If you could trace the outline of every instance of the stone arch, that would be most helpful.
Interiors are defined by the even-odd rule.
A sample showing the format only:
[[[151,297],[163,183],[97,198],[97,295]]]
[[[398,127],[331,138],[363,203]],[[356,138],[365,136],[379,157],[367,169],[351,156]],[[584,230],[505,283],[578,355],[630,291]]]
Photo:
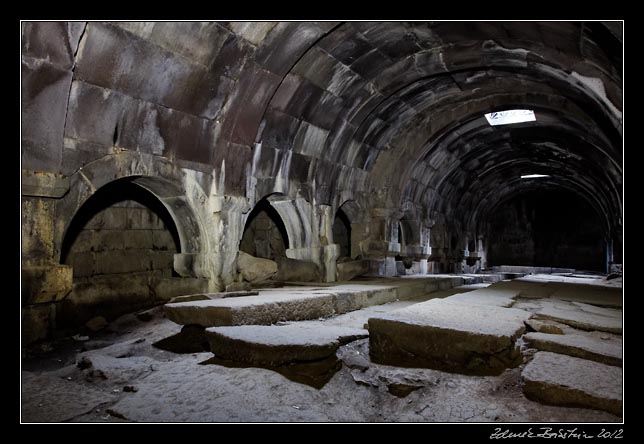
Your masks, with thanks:
[[[333,243],[340,245],[340,257],[351,257],[351,221],[341,207],[338,209],[335,214],[332,227],[333,237]]]
[[[289,247],[289,238],[286,227],[282,218],[276,209],[273,207],[268,199],[265,198],[260,200],[248,214],[246,218],[244,229],[239,244],[239,250],[254,256],[273,260],[277,257],[286,257],[286,251]]]
[[[365,212],[362,206],[355,200],[351,199],[347,199],[338,206],[335,212],[336,216],[341,211],[346,217],[350,234],[349,241],[350,239],[350,257],[354,259],[361,255],[361,251],[360,242],[365,239],[367,235],[366,228],[369,222],[365,220]],[[337,243],[334,232],[333,242]]]
[[[56,205],[56,221],[54,237],[54,255],[60,261],[64,239],[76,214],[79,210],[97,190],[115,181],[125,179],[151,193],[165,208],[174,222],[179,240],[180,254],[185,257],[202,254],[208,251],[207,242],[202,223],[191,202],[194,197],[189,194],[184,185],[184,177],[180,168],[166,159],[147,154],[129,151],[105,156],[82,167],[70,177],[70,190]],[[207,264],[197,264],[193,257],[187,267],[185,260],[177,261],[175,257],[175,269],[182,275],[208,277]],[[192,193],[201,194],[193,186]]]

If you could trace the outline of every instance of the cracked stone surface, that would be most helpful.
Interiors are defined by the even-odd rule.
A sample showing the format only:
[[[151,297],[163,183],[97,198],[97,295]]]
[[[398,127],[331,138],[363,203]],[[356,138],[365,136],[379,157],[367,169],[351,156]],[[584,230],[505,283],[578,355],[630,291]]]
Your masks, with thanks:
[[[614,366],[622,367],[622,340],[618,337],[608,337],[604,339],[576,334],[561,334],[527,333],[522,337],[526,342],[539,350],[557,353],[590,360]]]
[[[548,404],[567,406],[579,406],[603,410],[619,416],[622,410],[622,368],[603,364],[560,354],[542,351],[535,354],[532,361],[526,366],[521,375],[524,382],[523,391],[527,397]]]
[[[578,305],[574,305],[568,302],[563,302],[552,299],[541,301],[542,308],[537,311],[535,317],[538,319],[544,319],[556,321],[584,330],[596,330],[619,334],[622,332],[622,319],[613,315],[608,316],[585,310]]]

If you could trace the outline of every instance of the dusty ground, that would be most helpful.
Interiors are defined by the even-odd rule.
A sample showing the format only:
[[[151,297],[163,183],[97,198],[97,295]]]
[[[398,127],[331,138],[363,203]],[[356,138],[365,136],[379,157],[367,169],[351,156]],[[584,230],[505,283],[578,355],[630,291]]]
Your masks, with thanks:
[[[179,332],[180,327],[166,319],[160,307],[152,311],[152,318],[144,322],[133,315],[123,316],[86,341],[67,339],[44,345],[40,350],[25,350],[22,366],[22,422],[516,422],[621,422],[621,418],[602,411],[543,405],[526,399],[521,391],[520,380],[521,367],[509,370],[497,377],[466,376],[425,369],[407,369],[374,364],[369,361],[368,339],[354,342],[341,347],[337,353],[343,362],[341,370],[320,390],[291,381],[273,371],[255,368],[230,368],[202,363],[212,357],[211,353],[178,354],[157,349],[152,343]],[[403,307],[426,298],[371,307],[325,320],[304,322],[360,327],[375,313]],[[431,296],[445,296],[468,289],[460,288],[441,292]],[[395,396],[396,388],[413,391],[404,397]]]

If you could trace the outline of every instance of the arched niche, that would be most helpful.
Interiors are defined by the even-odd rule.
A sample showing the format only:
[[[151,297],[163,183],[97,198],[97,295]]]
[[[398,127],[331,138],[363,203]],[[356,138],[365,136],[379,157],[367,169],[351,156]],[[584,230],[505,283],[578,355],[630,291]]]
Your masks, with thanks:
[[[333,242],[340,246],[340,257],[351,257],[351,221],[341,207],[339,208],[335,215],[332,228],[333,236]]]
[[[151,155],[133,152],[124,152],[106,156],[84,166],[70,177],[70,191],[57,203],[54,239],[54,252],[56,257],[60,259],[64,240],[74,217],[91,196],[103,187],[118,180],[126,180],[148,191],[164,206],[174,223],[179,240],[179,251],[184,254],[197,254],[206,252],[208,249],[201,221],[191,202],[194,198],[206,200],[195,186],[191,188],[191,193],[198,196],[189,195],[183,183],[184,179],[181,169],[166,159]]]
[[[274,260],[278,257],[286,257],[286,251],[290,246],[288,233],[283,220],[279,213],[271,204],[268,199],[262,199],[255,206],[246,219],[245,225],[242,237],[240,242],[239,249],[253,256]]]

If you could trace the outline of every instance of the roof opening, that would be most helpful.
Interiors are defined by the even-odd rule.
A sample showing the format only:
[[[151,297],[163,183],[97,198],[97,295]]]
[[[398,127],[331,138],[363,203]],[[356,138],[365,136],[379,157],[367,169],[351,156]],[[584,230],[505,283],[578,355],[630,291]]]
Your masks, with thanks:
[[[520,176],[522,180],[523,179],[540,178],[550,177],[549,175],[539,174],[531,174],[529,175],[524,175]]]
[[[489,124],[493,126],[533,121],[537,121],[533,110],[517,109],[514,110],[510,110],[488,113],[485,116]]]

